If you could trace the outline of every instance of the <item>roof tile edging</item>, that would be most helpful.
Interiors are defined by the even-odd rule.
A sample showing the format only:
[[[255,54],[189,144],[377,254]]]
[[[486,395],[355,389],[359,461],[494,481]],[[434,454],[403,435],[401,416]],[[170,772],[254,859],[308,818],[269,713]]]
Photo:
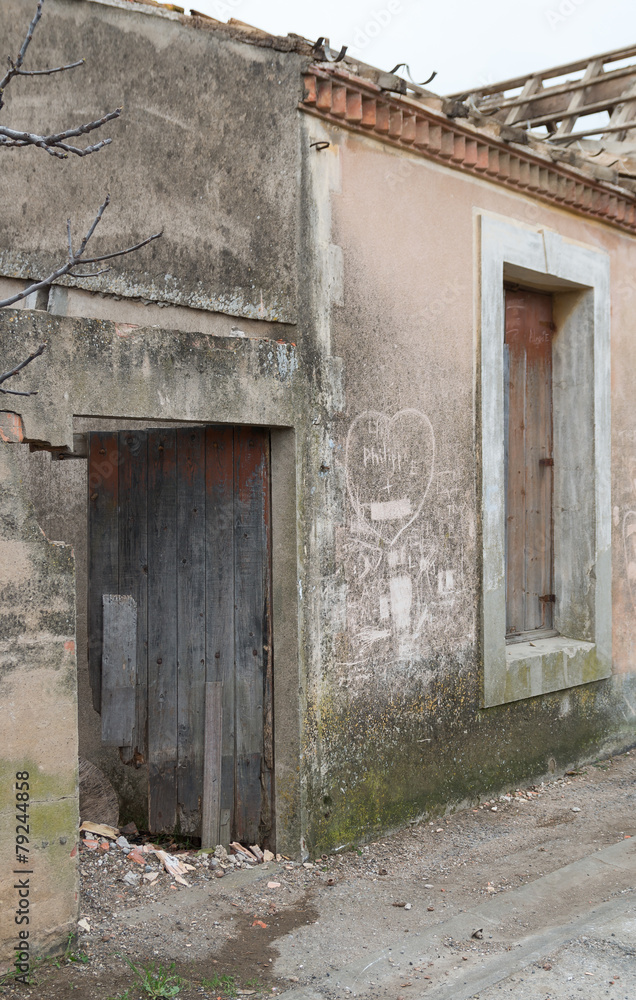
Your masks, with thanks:
[[[580,171],[560,165],[498,139],[484,131],[472,130],[411,101],[390,96],[374,83],[356,78],[345,72],[311,65],[304,74],[305,94],[298,108],[332,123],[473,174],[613,225],[628,232],[636,233],[636,198],[609,183],[593,180]]]

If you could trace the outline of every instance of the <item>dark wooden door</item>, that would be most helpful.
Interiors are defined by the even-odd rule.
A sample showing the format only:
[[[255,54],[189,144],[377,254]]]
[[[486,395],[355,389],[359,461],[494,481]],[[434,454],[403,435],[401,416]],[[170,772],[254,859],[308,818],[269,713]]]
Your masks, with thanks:
[[[208,791],[216,783],[214,820],[220,841],[271,842],[273,749],[270,602],[269,434],[261,428],[194,427],[91,433],[89,451],[89,668],[95,709],[122,703],[121,677],[103,674],[122,661],[121,644],[132,627],[125,656],[127,678],[134,659],[134,688],[127,692],[135,707],[128,714],[133,721],[121,755],[132,763],[148,763],[150,831],[201,833],[205,773]],[[206,719],[206,696],[212,687],[219,694],[221,725]],[[112,732],[121,746],[121,717],[116,724],[102,715],[103,740]],[[102,697],[102,686],[118,686],[117,699]],[[127,621],[116,629],[104,628],[105,620]]]
[[[520,638],[537,630],[550,631],[553,624],[553,523],[552,510],[553,476],[552,407],[552,342],[554,329],[551,296],[526,290],[507,290],[506,295],[506,319],[504,353],[505,387],[506,543],[506,630],[508,638]]]

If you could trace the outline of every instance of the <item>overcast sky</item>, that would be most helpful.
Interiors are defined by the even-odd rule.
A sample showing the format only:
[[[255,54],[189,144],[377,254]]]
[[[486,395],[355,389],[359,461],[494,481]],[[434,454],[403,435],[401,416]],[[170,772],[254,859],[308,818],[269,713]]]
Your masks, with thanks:
[[[443,94],[494,82],[618,48],[636,44],[636,0],[456,0],[315,0],[195,0],[195,9],[225,21],[233,17],[279,35],[294,32],[314,40],[321,35],[329,37],[332,48],[347,44],[352,55],[386,70],[401,62],[409,63],[414,81],[424,81],[435,69],[438,75],[429,88]]]

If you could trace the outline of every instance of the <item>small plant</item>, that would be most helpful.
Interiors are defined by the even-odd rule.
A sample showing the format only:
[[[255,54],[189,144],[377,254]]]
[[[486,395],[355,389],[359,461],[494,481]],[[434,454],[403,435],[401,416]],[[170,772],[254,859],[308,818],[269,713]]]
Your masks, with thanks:
[[[211,978],[201,978],[200,985],[207,989],[226,994],[233,994],[235,991],[235,977],[227,974],[219,976],[216,972]]]
[[[35,956],[31,961],[31,966],[29,971],[26,975],[26,982],[30,985],[36,985],[47,981],[37,977],[37,973],[42,972],[42,967],[46,965],[49,960],[44,956]],[[15,966],[11,966],[7,968],[5,973],[0,973],[0,987],[9,985],[14,981],[17,974]]]
[[[161,964],[150,963],[148,967],[138,966],[129,959],[125,959],[135,975],[136,985],[154,1000],[168,1000],[178,995],[185,981],[178,975],[174,975],[175,963],[171,963],[166,970]]]
[[[60,956],[51,959],[51,964],[59,969],[62,965],[75,964],[86,964],[90,961],[87,953],[83,951],[74,949],[75,935],[72,931],[69,934],[64,953]]]
[[[10,983],[13,979],[16,973],[13,967],[9,967],[6,972],[0,975],[0,986],[6,985]]]
[[[609,770],[613,762],[611,758],[607,759],[602,759],[598,758],[592,765],[596,768],[604,771]]]
[[[264,986],[260,980],[256,977],[250,979],[245,982],[245,987],[249,989],[260,990],[264,989]]]

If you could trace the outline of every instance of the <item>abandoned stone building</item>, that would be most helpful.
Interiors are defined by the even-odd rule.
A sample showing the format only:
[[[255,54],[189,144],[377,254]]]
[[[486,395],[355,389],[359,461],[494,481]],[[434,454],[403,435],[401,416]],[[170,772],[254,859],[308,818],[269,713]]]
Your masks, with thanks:
[[[170,6],[124,0],[49,0],[29,58],[52,66],[87,59],[72,75],[13,79],[4,111],[7,124],[38,130],[96,118],[123,104],[125,113],[105,130],[114,143],[89,157],[61,162],[40,149],[4,150],[0,253],[0,298],[22,289],[66,259],[66,216],[79,235],[108,191],[112,202],[92,240],[100,255],[161,230],[164,236],[95,276],[70,275],[0,313],[5,369],[46,343],[46,351],[10,381],[11,388],[38,394],[2,396],[0,685],[3,942],[12,941],[16,774],[30,775],[33,933],[40,950],[57,944],[77,917],[78,757],[100,768],[117,793],[120,818],[155,832],[178,830],[213,842],[247,838],[296,857],[331,849],[634,743],[636,730],[636,146],[635,47],[450,99],[297,36],[275,37],[233,20],[226,24]],[[4,0],[0,15],[7,54],[18,50],[26,29],[24,0]]]

